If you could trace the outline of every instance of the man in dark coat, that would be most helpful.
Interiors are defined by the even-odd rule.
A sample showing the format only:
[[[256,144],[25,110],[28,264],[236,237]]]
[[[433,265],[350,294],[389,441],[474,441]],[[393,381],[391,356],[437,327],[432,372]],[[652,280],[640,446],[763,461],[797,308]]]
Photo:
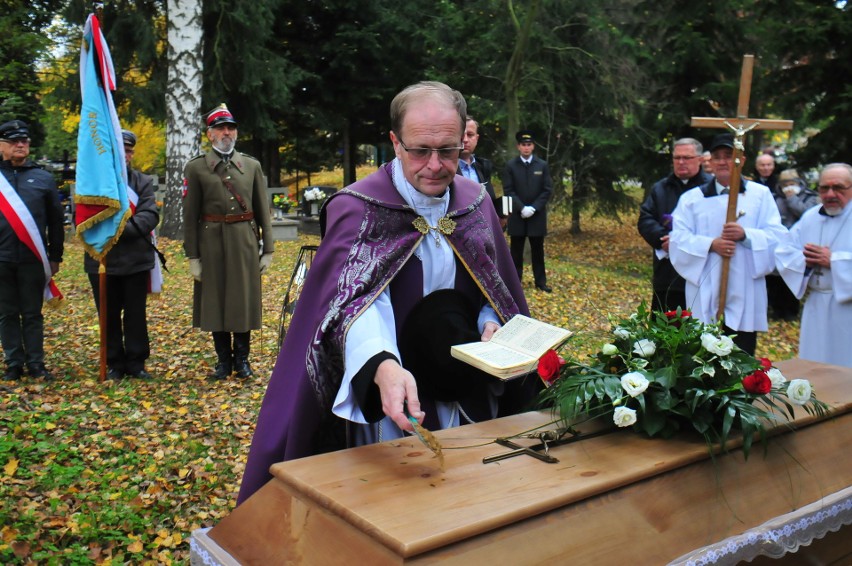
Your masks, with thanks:
[[[685,281],[674,269],[668,256],[669,234],[672,228],[672,213],[681,195],[687,190],[710,181],[712,175],[705,173],[702,166],[703,147],[700,142],[692,138],[680,138],[673,143],[673,169],[672,173],[656,182],[641,206],[638,222],[639,233],[654,250],[652,287],[653,291],[651,306],[653,310],[672,311],[680,307],[688,311],[684,289]]]
[[[234,371],[240,379],[254,375],[248,360],[250,349],[250,330],[261,328],[261,275],[271,264],[274,243],[265,181],[259,161],[234,149],[237,138],[237,122],[223,103],[206,116],[207,136],[213,146],[208,152],[189,161],[185,168],[186,191],[184,201],[184,250],[190,264],[190,270],[196,281],[194,291],[193,325],[212,334],[218,361],[215,370],[207,377],[219,380],[228,378]]]
[[[58,272],[63,253],[64,239],[64,216],[53,176],[29,160],[30,142],[28,125],[21,120],[13,120],[0,125],[0,137],[4,142],[4,161],[0,162],[0,171],[4,177],[3,197],[0,209],[0,334],[6,362],[5,380],[21,379],[25,366],[29,376],[52,380],[52,374],[46,370],[44,362],[42,305],[46,294],[46,285],[52,276]]]
[[[459,166],[459,174],[474,181],[482,184],[490,197],[501,220],[501,224],[505,229],[506,221],[506,215],[502,213],[502,206],[491,181],[493,170],[493,164],[490,160],[474,154],[479,138],[479,124],[472,116],[467,116],[463,140],[463,148],[460,153]]]
[[[151,272],[154,268],[156,259],[152,239],[152,232],[159,223],[159,214],[154,191],[153,177],[130,168],[137,140],[134,132],[122,130],[132,215],[117,242],[105,257],[106,272],[107,378],[119,379],[125,376],[143,379],[152,378],[145,368],[145,363],[150,354],[150,347],[146,314],[147,297],[151,282]],[[88,254],[84,254],[84,267],[92,287],[96,307],[100,313],[100,298],[99,263]]]
[[[483,376],[449,356],[449,335],[468,341],[488,340],[504,321],[529,311],[494,209],[481,185],[456,175],[467,104],[461,94],[440,83],[424,82],[406,88],[391,102],[391,138],[397,158],[369,176],[329,197],[321,211],[322,240],[310,269],[261,407],[238,500],[239,504],[268,482],[271,464],[356,444],[401,438],[413,430],[409,415],[431,430],[460,425],[468,418],[483,420],[523,410],[536,391],[538,378],[527,377],[505,383]]]
[[[546,207],[552,192],[552,183],[547,162],[533,155],[535,143],[532,131],[523,130],[517,133],[516,138],[519,155],[508,162],[503,173],[503,187],[504,195],[513,198],[513,211],[508,220],[507,232],[511,239],[511,252],[519,278],[522,278],[525,240],[529,238],[534,282],[537,289],[549,293],[553,290],[547,283],[544,256],[544,239],[547,233],[547,211]]]

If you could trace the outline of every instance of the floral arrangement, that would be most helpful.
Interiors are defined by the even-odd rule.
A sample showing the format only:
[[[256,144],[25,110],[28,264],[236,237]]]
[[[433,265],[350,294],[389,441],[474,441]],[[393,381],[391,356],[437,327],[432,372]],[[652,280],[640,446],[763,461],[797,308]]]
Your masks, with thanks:
[[[313,202],[319,202],[325,199],[326,195],[324,191],[317,187],[305,191],[304,196],[305,200]]]
[[[663,312],[649,311],[643,303],[632,316],[614,324],[611,342],[603,345],[588,363],[563,359],[552,349],[539,360],[538,373],[548,386],[541,394],[541,403],[554,409],[569,426],[581,420],[609,415],[617,427],[629,427],[650,437],[668,438],[681,430],[692,428],[703,436],[708,444],[718,442],[724,451],[731,430],[738,429],[742,432],[744,454],[747,458],[756,433],[766,442],[765,425],[772,421],[793,419],[795,406],[801,407],[810,414],[824,415],[829,407],[817,399],[809,382],[804,379],[789,380],[766,358],[757,359],[737,347],[729,337],[722,334],[720,324],[705,324],[692,317],[690,311],[682,310]]]
[[[297,204],[295,200],[291,196],[280,193],[274,193],[272,199],[272,203],[274,207],[284,210],[288,210],[295,207]]]

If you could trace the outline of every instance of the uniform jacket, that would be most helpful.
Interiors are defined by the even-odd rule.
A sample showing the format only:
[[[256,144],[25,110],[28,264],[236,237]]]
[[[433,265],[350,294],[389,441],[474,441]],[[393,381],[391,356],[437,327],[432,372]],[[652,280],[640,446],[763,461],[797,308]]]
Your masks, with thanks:
[[[244,332],[261,327],[261,284],[259,268],[259,246],[254,227],[260,231],[264,253],[272,253],[274,245],[265,182],[259,161],[236,151],[226,165],[214,150],[210,151],[189,161],[185,167],[186,191],[184,199],[184,250],[187,258],[199,258],[202,264],[202,281],[195,284],[194,294],[193,325],[207,331]],[[225,186],[220,171],[226,176],[253,215],[255,220],[230,223],[203,220],[204,215],[234,215],[243,213],[238,201]]]
[[[36,224],[44,242],[49,262],[62,262],[64,240],[64,214],[59,200],[59,196],[53,176],[29,160],[19,167],[14,167],[9,160],[0,162],[0,170],[28,208]],[[9,223],[6,217],[0,214],[0,261],[20,263],[39,263],[42,261],[27,247],[21,242]]]
[[[155,260],[155,253],[151,243],[151,232],[159,224],[159,214],[153,186],[153,177],[134,170],[128,170],[128,184],[139,196],[133,217],[134,222],[128,221],[118,241],[106,256],[106,271],[108,275],[128,275],[153,269]],[[86,273],[98,273],[99,263],[87,253],[84,256],[84,268]]]
[[[503,195],[513,197],[513,212],[508,219],[507,232],[509,236],[547,236],[547,212],[546,208],[552,192],[552,183],[547,162],[533,155],[530,165],[525,165],[520,157],[515,157],[507,163],[503,176]],[[524,206],[532,206],[537,211],[533,216],[527,219],[523,219],[520,214]]]
[[[671,216],[681,195],[689,189],[702,185],[710,181],[713,177],[700,169],[697,174],[684,184],[673,173],[656,182],[641,206],[638,223],[638,231],[649,245],[657,251],[662,247],[661,238],[669,233],[672,228],[672,220]],[[684,281],[672,266],[668,256],[660,259],[654,253],[653,268],[653,286],[655,290],[666,290],[670,289],[684,291]]]

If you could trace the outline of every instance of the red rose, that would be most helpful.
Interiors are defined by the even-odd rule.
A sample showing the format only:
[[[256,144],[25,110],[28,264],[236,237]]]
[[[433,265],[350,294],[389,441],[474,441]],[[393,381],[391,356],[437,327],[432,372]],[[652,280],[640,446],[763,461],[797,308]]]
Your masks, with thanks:
[[[772,362],[768,358],[762,357],[764,358],[759,358],[758,360],[763,370],[768,370],[772,368]]]
[[[768,394],[772,386],[771,381],[764,370],[756,370],[755,372],[745,377],[742,382],[744,388],[748,393],[757,394]]]
[[[539,360],[537,370],[540,377],[547,385],[551,385],[559,375],[560,369],[566,362],[552,349],[546,352]]]
[[[664,313],[667,318],[672,319],[677,317],[677,313],[676,309],[671,311],[667,311]],[[687,310],[682,310],[681,313],[680,318],[687,318],[691,316],[691,311]]]

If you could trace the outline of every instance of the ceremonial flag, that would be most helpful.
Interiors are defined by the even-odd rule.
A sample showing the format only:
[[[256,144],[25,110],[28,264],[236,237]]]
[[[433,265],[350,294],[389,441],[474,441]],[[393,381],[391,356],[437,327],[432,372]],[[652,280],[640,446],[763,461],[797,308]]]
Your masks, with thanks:
[[[110,53],[96,16],[91,13],[85,25],[80,61],[80,74],[82,98],[82,105],[79,129],[75,197],[75,222],[77,226],[77,233],[81,238],[88,253],[100,261],[118,239],[131,213],[127,190],[127,175],[121,130],[111,93],[115,88],[115,75]]]

